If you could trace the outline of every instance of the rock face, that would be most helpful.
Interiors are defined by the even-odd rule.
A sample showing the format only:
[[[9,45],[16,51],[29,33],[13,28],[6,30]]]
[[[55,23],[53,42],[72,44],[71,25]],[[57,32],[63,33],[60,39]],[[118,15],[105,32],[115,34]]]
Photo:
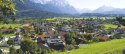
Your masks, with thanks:
[[[51,16],[58,14],[74,14],[78,12],[75,10],[75,8],[68,4],[69,3],[64,0],[24,0],[24,3],[21,3],[15,0],[16,4],[16,8],[18,11],[18,15],[22,15],[26,13],[27,14],[32,15],[37,15],[35,16],[36,18],[38,13],[38,17],[39,15],[39,14],[43,16],[48,15],[46,14],[51,15],[53,15]]]

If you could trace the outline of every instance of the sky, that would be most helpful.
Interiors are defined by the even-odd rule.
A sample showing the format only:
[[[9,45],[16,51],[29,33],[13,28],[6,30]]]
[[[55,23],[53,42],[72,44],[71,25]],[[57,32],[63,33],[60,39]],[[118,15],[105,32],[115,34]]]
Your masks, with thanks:
[[[98,8],[102,6],[106,6],[118,8],[125,8],[125,0],[67,0],[69,4],[75,7],[75,8],[82,9],[86,8],[89,9],[93,10]]]

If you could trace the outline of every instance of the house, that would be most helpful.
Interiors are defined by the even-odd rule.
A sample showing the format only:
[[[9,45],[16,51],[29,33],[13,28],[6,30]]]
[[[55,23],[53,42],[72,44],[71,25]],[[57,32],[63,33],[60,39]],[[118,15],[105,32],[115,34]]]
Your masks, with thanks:
[[[21,35],[15,35],[14,41],[15,39],[16,44],[20,45],[21,43]]]
[[[64,26],[62,30],[67,31],[71,31],[72,30],[70,26],[66,25],[65,24],[65,28]]]
[[[2,34],[7,34],[14,33],[15,30],[13,29],[6,29],[2,28],[4,29],[0,29],[0,32],[4,33]]]
[[[44,38],[49,38],[50,36],[50,35],[44,32],[44,33],[40,35],[36,35],[39,37]]]
[[[48,46],[51,48],[58,50],[64,50],[64,43],[61,39],[61,36],[51,36],[51,37],[47,39]]]
[[[101,41],[105,41],[109,39],[110,38],[106,35],[102,35],[104,36],[99,36],[99,40]]]
[[[118,28],[117,31],[118,32],[122,34],[124,34],[125,32],[125,28]]]

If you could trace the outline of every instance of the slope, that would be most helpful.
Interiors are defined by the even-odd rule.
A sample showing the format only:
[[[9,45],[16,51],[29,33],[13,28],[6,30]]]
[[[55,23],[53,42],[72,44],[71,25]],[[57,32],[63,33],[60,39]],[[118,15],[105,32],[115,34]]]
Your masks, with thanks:
[[[117,39],[117,40],[111,40],[111,41],[107,41],[107,42],[99,42],[99,43],[94,43],[86,46],[81,46],[79,49],[76,49],[76,50],[71,50],[71,52],[69,54],[122,54],[123,49],[125,49],[125,39]],[[67,54],[67,52],[63,52],[59,54]],[[56,54],[57,52],[55,54]],[[58,52],[59,53],[59,52]]]

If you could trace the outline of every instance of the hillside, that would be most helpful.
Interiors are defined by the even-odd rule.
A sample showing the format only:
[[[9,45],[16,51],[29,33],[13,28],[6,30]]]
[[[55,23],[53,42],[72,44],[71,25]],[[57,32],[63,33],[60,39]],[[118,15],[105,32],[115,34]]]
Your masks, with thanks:
[[[71,50],[72,51],[68,54],[122,54],[123,49],[125,49],[125,45],[124,47],[125,43],[125,39],[119,39],[117,40],[113,40],[105,42],[95,43],[85,46],[81,46],[79,49]],[[61,52],[63,53],[59,53],[62,54],[67,54],[67,52]],[[57,51],[56,53],[58,53]]]
[[[60,1],[56,0],[52,0],[48,1],[44,0],[24,0],[24,3],[20,3],[20,2],[15,0],[16,6],[16,8],[18,11],[16,15],[18,17],[48,17],[52,16],[50,17],[57,16],[64,16],[64,14],[68,14],[66,15],[71,14],[75,14],[77,12],[74,7],[73,7],[64,0],[65,1],[61,0]]]

